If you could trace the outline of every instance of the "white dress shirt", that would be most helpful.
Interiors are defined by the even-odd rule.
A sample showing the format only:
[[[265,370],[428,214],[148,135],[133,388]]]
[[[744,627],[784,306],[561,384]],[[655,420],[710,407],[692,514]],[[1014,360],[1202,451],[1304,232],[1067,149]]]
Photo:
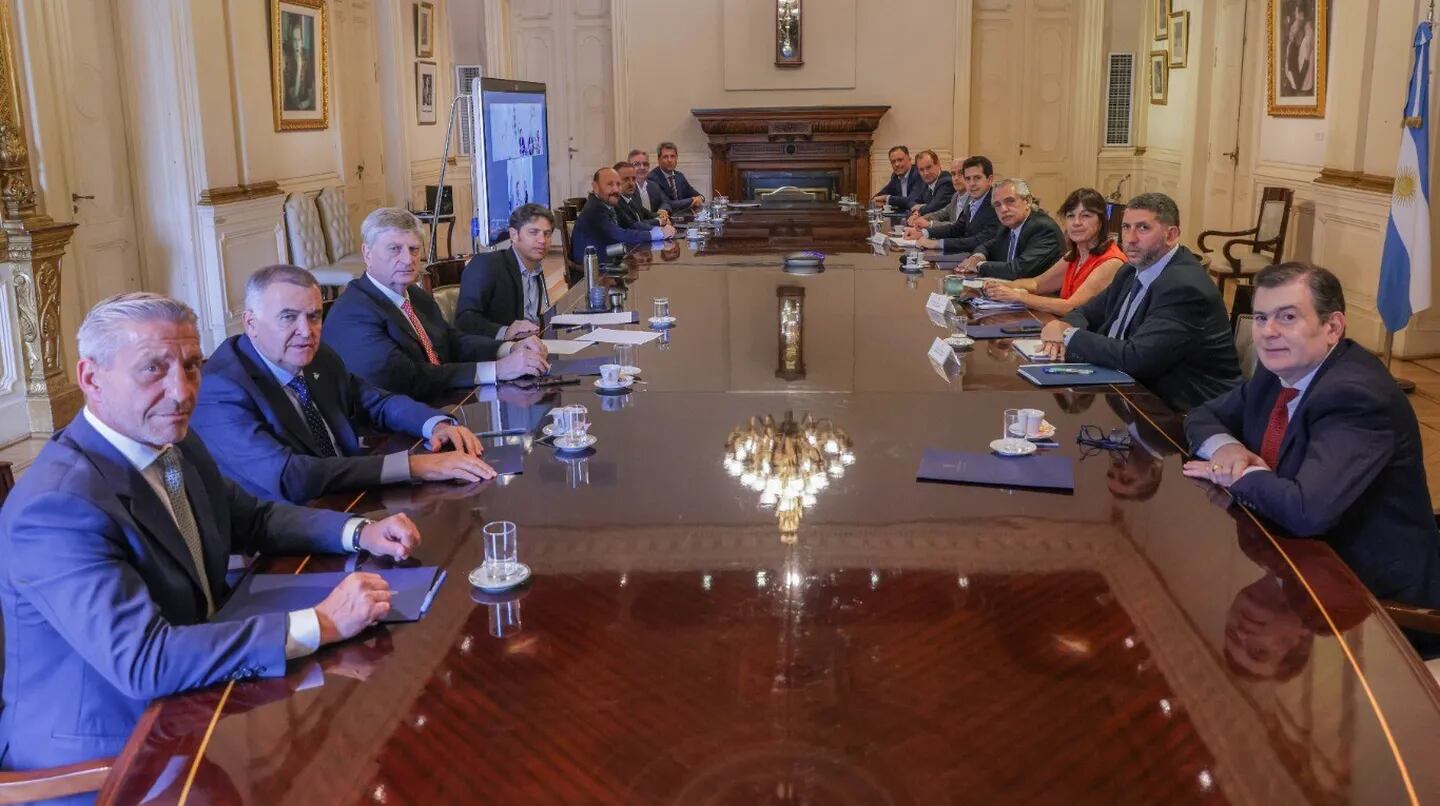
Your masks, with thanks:
[[[81,413],[93,428],[125,457],[153,490],[170,516],[175,518],[169,495],[164,486],[163,472],[156,461],[163,450],[132,439],[116,431],[103,422],[86,407]],[[285,652],[287,660],[310,654],[317,650],[321,643],[319,622],[313,607],[288,613]],[[355,531],[365,523],[364,519],[359,517],[348,520],[342,531],[341,548],[347,551]],[[196,572],[203,577],[206,571],[199,567]],[[187,498],[191,491],[187,490]]]
[[[494,384],[496,380],[496,367],[493,361],[476,362],[475,384]],[[409,295],[402,296],[378,281],[367,272],[365,276],[377,288],[399,309],[407,300]],[[513,342],[503,342],[500,347],[496,357],[504,357],[510,353]]]

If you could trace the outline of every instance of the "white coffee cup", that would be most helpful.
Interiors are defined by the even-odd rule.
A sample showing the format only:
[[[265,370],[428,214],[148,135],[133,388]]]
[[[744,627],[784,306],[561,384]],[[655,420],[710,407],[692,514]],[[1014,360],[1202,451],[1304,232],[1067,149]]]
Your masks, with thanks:
[[[691,227],[686,230],[686,234],[687,238],[692,239],[698,239],[700,236],[700,230],[695,227]]]
[[[1044,411],[1032,408],[1027,408],[1019,410],[1020,420],[1021,424],[1027,437],[1036,437],[1040,436],[1041,426],[1044,419]]]
[[[604,364],[599,367],[601,375],[602,384],[606,386],[618,386],[621,380],[622,365],[618,364]]]

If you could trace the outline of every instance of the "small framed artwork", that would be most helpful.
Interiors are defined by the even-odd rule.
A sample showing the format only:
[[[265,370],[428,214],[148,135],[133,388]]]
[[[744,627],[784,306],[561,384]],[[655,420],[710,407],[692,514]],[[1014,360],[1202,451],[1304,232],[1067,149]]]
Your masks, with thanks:
[[[417,123],[421,125],[435,125],[437,121],[436,106],[436,100],[438,93],[438,72],[437,65],[432,62],[416,62],[416,95]]]
[[[1168,49],[1169,53],[1168,66],[1172,68],[1184,68],[1187,64],[1190,12],[1186,11],[1172,12],[1169,17]]]
[[[429,2],[419,2],[415,5],[413,14],[415,27],[415,49],[417,58],[434,58],[434,5]]]
[[[1149,87],[1150,91],[1150,103],[1154,105],[1166,105],[1168,96],[1168,64],[1169,54],[1167,50],[1150,51]]]
[[[328,127],[329,78],[327,69],[328,25],[324,0],[269,0],[273,113],[275,131],[324,129]]]
[[[1267,79],[1268,115],[1280,117],[1323,117],[1325,112],[1326,74],[1328,55],[1327,0],[1268,0],[1267,23]]]
[[[1169,35],[1169,19],[1172,5],[1171,0],[1151,0],[1154,13],[1154,24],[1153,35],[1156,40],[1166,40]]]

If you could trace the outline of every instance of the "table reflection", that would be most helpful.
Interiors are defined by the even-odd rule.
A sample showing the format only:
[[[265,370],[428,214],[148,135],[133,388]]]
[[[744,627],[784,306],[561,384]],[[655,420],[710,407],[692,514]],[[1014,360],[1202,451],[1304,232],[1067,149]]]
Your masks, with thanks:
[[[835,426],[828,418],[817,420],[807,413],[798,424],[791,411],[787,411],[779,424],[768,414],[762,419],[751,417],[748,425],[733,429],[726,441],[724,465],[728,473],[743,485],[759,493],[761,507],[775,507],[782,539],[787,544],[795,541],[804,508],[815,505],[816,494],[827,487],[831,480],[844,477],[846,468],[855,462],[852,439],[844,430]]]

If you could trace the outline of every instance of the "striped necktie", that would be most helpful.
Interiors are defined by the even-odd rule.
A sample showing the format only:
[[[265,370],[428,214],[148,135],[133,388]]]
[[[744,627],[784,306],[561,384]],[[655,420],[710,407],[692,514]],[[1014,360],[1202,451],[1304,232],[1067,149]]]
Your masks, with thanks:
[[[172,445],[163,450],[157,460],[162,468],[162,481],[178,528],[194,564],[207,607],[206,616],[214,615],[215,607],[206,572],[200,535],[184,486],[182,457],[178,448]]]
[[[429,364],[437,366],[441,363],[425,330],[418,318],[408,297],[401,303],[401,309],[412,326],[426,354]]]

